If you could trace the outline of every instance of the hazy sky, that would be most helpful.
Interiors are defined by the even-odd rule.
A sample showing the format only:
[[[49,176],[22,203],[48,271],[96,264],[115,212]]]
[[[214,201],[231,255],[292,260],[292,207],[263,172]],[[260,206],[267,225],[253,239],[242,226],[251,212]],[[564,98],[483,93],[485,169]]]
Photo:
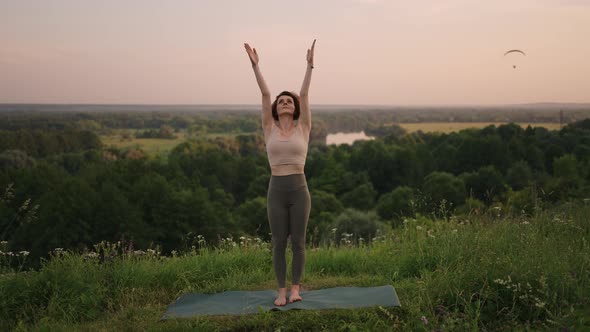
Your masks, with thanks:
[[[261,56],[260,68],[274,96],[283,90],[299,91],[306,66],[306,50],[317,37],[315,65],[310,92],[311,104],[383,104],[406,105],[433,104],[495,104],[541,102],[590,102],[590,0],[293,0],[195,0],[191,1],[119,0],[0,0],[0,103],[96,103],[255,104],[260,102],[260,94],[243,43],[248,41]],[[528,55],[512,54],[504,57],[503,52],[515,48],[523,50]]]

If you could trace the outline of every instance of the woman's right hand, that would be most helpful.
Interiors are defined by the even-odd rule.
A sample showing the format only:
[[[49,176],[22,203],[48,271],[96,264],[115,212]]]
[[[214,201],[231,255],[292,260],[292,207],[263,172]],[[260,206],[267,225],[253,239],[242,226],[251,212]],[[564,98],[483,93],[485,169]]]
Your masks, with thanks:
[[[249,57],[252,64],[252,66],[256,66],[258,64],[259,60],[259,58],[255,48],[251,48],[249,44],[247,43],[244,44],[244,45]]]

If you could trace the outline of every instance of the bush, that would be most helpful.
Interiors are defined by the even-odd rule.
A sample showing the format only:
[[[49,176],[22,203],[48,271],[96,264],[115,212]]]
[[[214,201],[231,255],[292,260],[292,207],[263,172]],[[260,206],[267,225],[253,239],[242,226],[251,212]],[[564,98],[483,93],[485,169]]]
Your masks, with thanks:
[[[347,209],[337,217],[333,225],[334,233],[334,240],[338,243],[350,244],[369,241],[376,236],[378,232],[383,232],[388,226],[382,222],[374,211],[364,212],[352,209]]]
[[[446,201],[445,205],[451,204],[445,207],[451,211],[456,207],[462,205],[465,200],[465,187],[463,181],[451,174],[443,172],[433,172],[426,177],[423,187],[423,191],[427,203],[425,212],[439,211],[442,203]]]
[[[378,215],[383,219],[391,221],[392,226],[396,226],[400,224],[403,217],[409,216],[410,217],[415,217],[416,199],[414,191],[412,188],[405,186],[400,186],[391,192],[383,195],[379,200],[376,207]]]

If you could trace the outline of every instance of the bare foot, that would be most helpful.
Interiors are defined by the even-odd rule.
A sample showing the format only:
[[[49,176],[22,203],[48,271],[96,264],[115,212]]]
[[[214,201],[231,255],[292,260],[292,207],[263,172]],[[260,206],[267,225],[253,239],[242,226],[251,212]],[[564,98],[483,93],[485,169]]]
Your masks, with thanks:
[[[287,293],[286,288],[279,288],[278,292],[279,294],[277,298],[275,299],[274,304],[277,306],[282,306],[286,305],[286,295]]]
[[[300,285],[292,285],[289,298],[289,303],[293,303],[298,301],[302,301],[302,299],[299,293],[300,289]]]

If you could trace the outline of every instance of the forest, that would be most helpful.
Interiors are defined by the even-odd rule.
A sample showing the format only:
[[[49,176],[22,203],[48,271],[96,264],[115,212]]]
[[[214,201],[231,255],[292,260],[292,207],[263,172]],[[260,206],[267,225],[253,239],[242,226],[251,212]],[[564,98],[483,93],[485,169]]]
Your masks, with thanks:
[[[268,241],[270,232],[266,214],[266,194],[270,173],[257,113],[253,111],[141,111],[113,112],[90,110],[21,109],[4,105],[0,115],[0,235],[5,252],[29,252],[27,263],[34,267],[55,248],[86,252],[102,241],[122,241],[137,249],[157,248],[164,253],[198,246],[200,238],[213,244],[227,237],[253,236]],[[312,246],[349,237],[355,242],[368,241],[391,228],[401,227],[408,217],[427,216],[443,220],[459,215],[503,214],[532,216],[539,211],[561,203],[574,200],[590,204],[590,119],[582,119],[590,110],[573,108],[562,113],[563,126],[559,131],[533,126],[522,127],[508,117],[506,124],[450,133],[405,133],[397,124],[412,110],[341,110],[323,110],[314,115],[312,137],[305,170],[312,199],[312,208],[308,230],[308,243]],[[187,139],[172,148],[167,154],[155,155],[108,146],[101,141],[101,136],[120,129],[135,130],[138,138],[147,137],[166,139],[161,134],[188,133]],[[476,110],[449,110],[424,111],[421,121],[452,121],[470,116],[472,121],[486,121],[510,111],[475,116]],[[372,133],[377,139],[369,141],[358,141],[351,145],[325,145],[325,137],[330,132],[360,130]],[[532,110],[524,121],[560,121],[559,111]],[[223,133],[227,135],[211,137],[209,133]]]

